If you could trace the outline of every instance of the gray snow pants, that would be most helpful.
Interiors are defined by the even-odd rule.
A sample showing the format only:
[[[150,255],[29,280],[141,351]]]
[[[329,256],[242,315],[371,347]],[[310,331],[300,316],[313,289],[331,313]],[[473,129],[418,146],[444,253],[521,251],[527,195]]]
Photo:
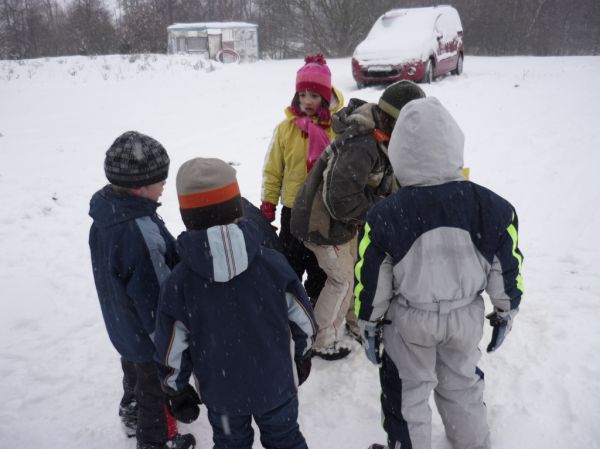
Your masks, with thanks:
[[[392,449],[431,449],[431,412],[428,400],[433,389],[436,406],[444,424],[447,437],[455,449],[490,449],[491,445],[483,395],[484,388],[483,373],[476,365],[481,356],[478,346],[483,334],[484,310],[483,298],[478,297],[466,305],[453,309],[447,306],[437,311],[425,310],[393,300],[386,316],[392,323],[384,327],[384,358],[380,372],[382,391],[381,397],[384,428],[388,435],[388,446]]]

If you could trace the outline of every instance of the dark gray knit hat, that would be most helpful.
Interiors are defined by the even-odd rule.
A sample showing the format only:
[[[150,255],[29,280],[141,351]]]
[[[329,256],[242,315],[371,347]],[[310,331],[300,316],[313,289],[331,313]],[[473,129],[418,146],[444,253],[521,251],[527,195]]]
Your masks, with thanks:
[[[379,108],[395,119],[397,119],[401,110],[409,101],[420,98],[424,98],[426,96],[424,91],[419,86],[413,82],[408,80],[401,80],[392,84],[385,89],[379,100],[378,104]]]
[[[153,184],[167,179],[170,160],[166,151],[162,145],[153,138],[135,131],[128,131],[119,136],[107,151],[104,163],[105,174],[110,183],[117,186],[128,188],[137,188]]]

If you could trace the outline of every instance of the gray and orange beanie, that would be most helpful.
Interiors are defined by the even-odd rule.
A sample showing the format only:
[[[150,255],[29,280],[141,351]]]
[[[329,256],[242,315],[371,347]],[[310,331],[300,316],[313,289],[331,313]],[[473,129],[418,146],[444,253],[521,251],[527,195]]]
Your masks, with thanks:
[[[182,219],[188,230],[197,230],[206,229],[213,226],[228,224],[243,216],[243,206],[235,169],[222,160],[214,158],[195,158],[186,162],[180,167],[176,179],[176,187]]]

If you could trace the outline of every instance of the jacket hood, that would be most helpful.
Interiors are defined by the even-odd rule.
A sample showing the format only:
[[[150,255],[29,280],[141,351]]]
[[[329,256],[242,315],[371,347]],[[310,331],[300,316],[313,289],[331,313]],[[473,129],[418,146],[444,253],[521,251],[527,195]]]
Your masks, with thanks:
[[[333,114],[337,112],[343,107],[344,101],[344,97],[341,91],[336,88],[337,87],[332,86],[332,94],[330,106],[330,110],[331,114]]]
[[[388,149],[388,155],[396,177],[401,186],[423,186],[443,184],[448,182],[464,180],[461,170],[463,166],[464,134],[454,119],[436,97],[429,97],[411,101],[402,109],[392,134]]]
[[[89,214],[94,221],[94,224],[100,227],[107,227],[115,225],[122,222],[154,214],[160,203],[151,200],[146,198],[123,194],[115,193],[109,184],[94,194],[90,202]]]
[[[216,226],[203,230],[184,231],[177,239],[177,248],[182,262],[192,271],[210,282],[227,282],[245,271],[260,249],[261,233],[256,225],[242,218],[237,224],[232,224]]]
[[[377,106],[373,103],[368,103],[359,99],[354,98],[349,101],[348,106],[342,109],[332,117],[332,125],[334,132],[338,135],[347,135],[348,138],[360,135],[364,135],[372,133],[377,126],[375,118],[374,107]]]

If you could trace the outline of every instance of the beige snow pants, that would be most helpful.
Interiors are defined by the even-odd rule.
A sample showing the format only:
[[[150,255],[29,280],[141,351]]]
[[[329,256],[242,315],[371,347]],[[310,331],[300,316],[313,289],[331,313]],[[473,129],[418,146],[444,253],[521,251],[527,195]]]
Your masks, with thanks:
[[[349,242],[339,245],[321,245],[305,242],[305,246],[314,253],[321,268],[327,275],[327,279],[318,299],[314,312],[319,329],[314,345],[314,349],[324,349],[333,345],[340,337],[353,295],[354,279],[354,266],[356,259],[356,248],[357,244],[356,237]]]

